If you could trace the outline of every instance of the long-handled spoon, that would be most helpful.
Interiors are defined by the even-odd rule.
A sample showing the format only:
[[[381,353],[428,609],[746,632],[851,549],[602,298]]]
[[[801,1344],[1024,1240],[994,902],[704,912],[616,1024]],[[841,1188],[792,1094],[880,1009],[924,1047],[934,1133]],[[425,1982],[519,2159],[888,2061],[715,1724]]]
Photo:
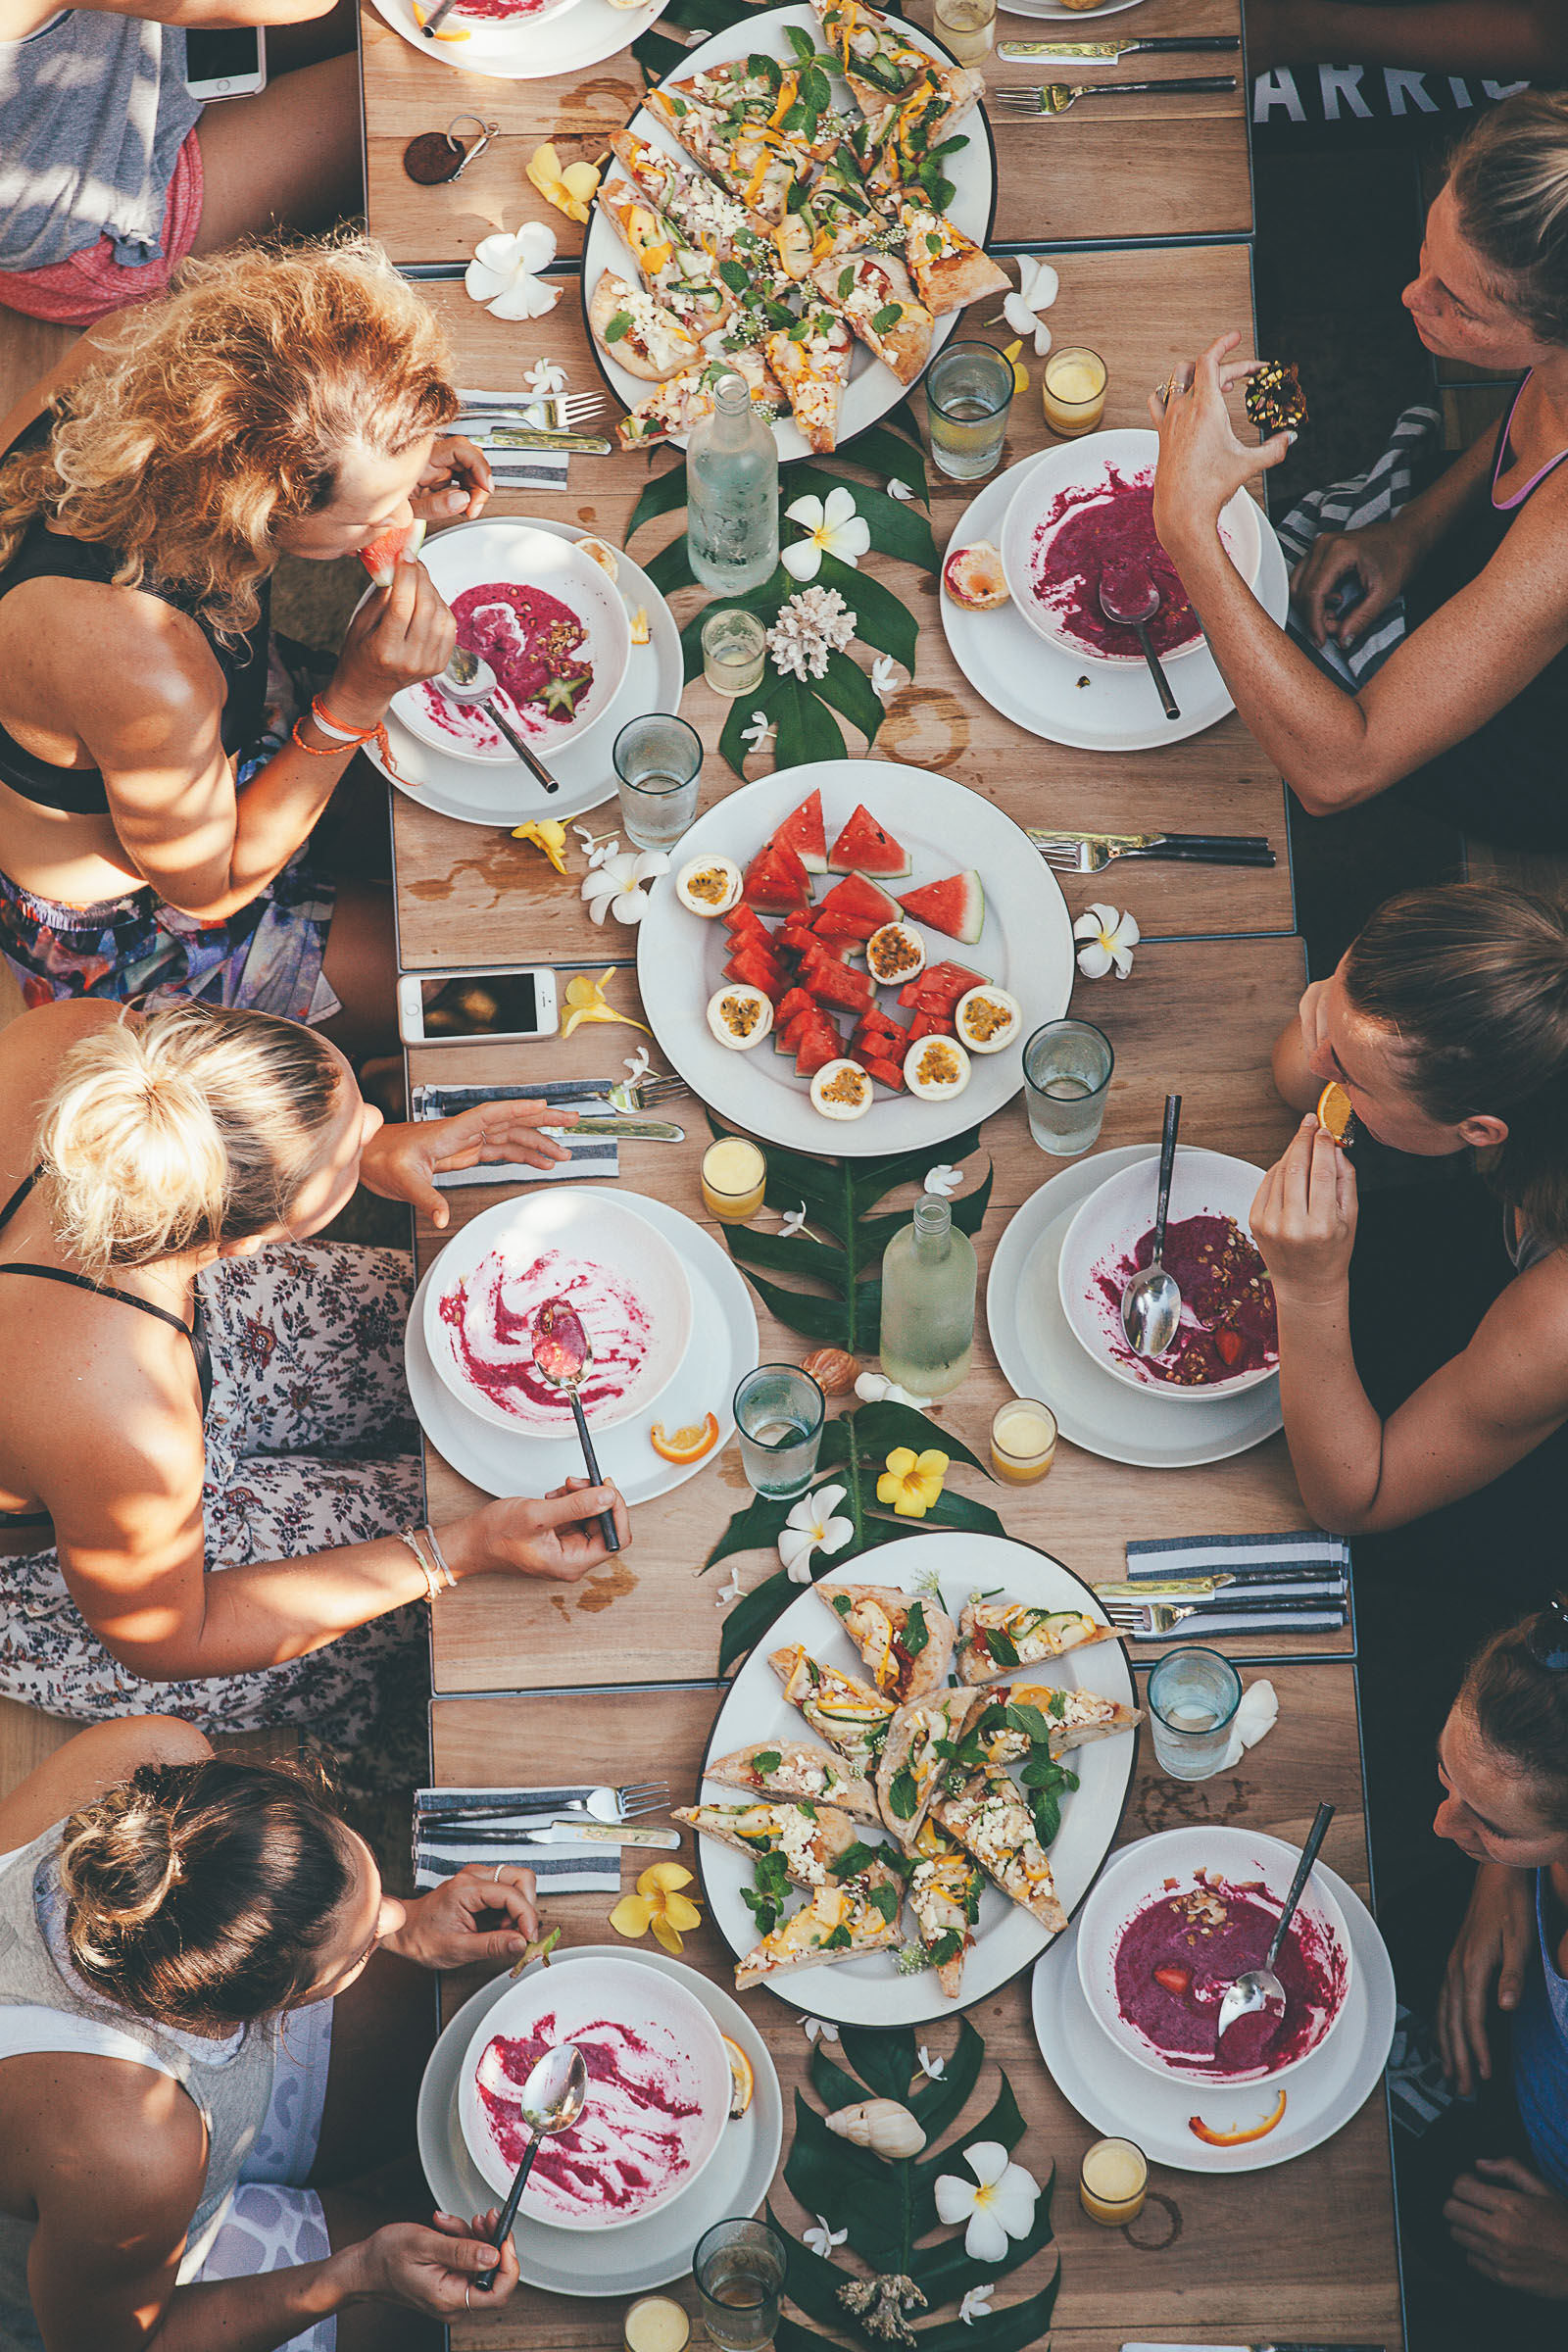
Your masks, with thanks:
[[[536,1313],[533,1331],[533,1359],[540,1373],[552,1386],[564,1389],[569,1396],[587,1475],[596,1486],[603,1482],[577,1389],[592,1361],[592,1348],[578,1314],[564,1299],[548,1300]],[[606,1550],[618,1553],[619,1544],[612,1512],[603,1512],[597,1521]]]
[[[456,648],[445,670],[431,681],[441,696],[460,705],[477,704],[547,792],[555,793],[560,785],[523,738],[501,713],[494,701],[498,682],[491,666],[482,658],[462,646]]]
[[[572,2042],[546,2051],[531,2069],[522,2088],[519,2106],[530,2134],[490,2242],[503,2248],[514,2225],[520,2201],[542,2137],[551,2136],[570,2128],[579,2118],[587,2096],[588,2076],[581,2050]],[[480,2292],[491,2292],[494,2286],[497,2268],[478,2274],[470,2283]]]
[[[1101,578],[1100,599],[1102,612],[1109,620],[1135,630],[1167,719],[1176,720],[1182,715],[1151,638],[1148,625],[1157,614],[1162,601],[1159,588],[1147,566],[1129,563],[1107,566]]]
[[[1222,2058],[1226,2035],[1244,2019],[1266,2016],[1268,2022],[1259,2034],[1248,2036],[1238,2054],[1244,2067],[1259,2063],[1284,2019],[1288,1999],[1275,1968],[1284,1940],[1335,1812],[1333,1804],[1320,1803],[1261,1968],[1242,1973],[1226,1989],[1220,2006],[1216,2046]]]
[[[1151,1263],[1133,1276],[1121,1296],[1121,1320],[1128,1343],[1141,1356],[1157,1357],[1169,1350],[1179,1328],[1182,1303],[1180,1288],[1162,1262],[1170,1192],[1182,1100],[1179,1095],[1167,1095],[1159,1163],[1157,1200]]]

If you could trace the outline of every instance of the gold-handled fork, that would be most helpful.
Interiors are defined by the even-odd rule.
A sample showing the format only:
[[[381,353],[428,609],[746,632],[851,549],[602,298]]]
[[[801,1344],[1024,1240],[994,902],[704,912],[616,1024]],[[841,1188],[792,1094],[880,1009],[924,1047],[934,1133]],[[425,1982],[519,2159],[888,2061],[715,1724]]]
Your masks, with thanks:
[[[1184,861],[1219,865],[1274,866],[1275,854],[1263,837],[1200,836],[1162,834],[1116,836],[1030,827],[1027,833],[1047,863],[1059,872],[1086,874],[1102,872],[1115,858],[1130,858],[1160,861]]]
[[[1180,77],[1161,80],[1071,84],[1051,81],[1042,85],[1004,85],[991,94],[990,103],[1004,113],[1027,117],[1050,117],[1063,114],[1084,97],[1142,94],[1216,94],[1236,91],[1238,84],[1234,76]]]
[[[1157,1601],[1139,1602],[1111,1600],[1102,1602],[1108,1620],[1120,1632],[1137,1639],[1160,1638],[1171,1633],[1178,1624],[1198,1613],[1196,1605]]]
[[[640,1116],[658,1105],[692,1092],[687,1083],[676,1075],[655,1072],[644,1074],[641,1078],[616,1083],[607,1090],[607,1098],[614,1110],[624,1116]]]

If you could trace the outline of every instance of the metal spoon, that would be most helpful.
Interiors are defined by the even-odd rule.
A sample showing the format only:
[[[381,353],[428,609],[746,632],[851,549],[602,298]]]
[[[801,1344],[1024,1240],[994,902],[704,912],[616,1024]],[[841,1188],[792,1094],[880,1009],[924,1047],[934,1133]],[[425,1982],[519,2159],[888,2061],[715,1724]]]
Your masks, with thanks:
[[[596,1486],[603,1482],[577,1389],[592,1361],[592,1348],[578,1314],[563,1299],[547,1301],[536,1313],[533,1332],[533,1356],[537,1369],[552,1386],[564,1389],[569,1396],[587,1475]],[[616,1554],[620,1548],[612,1512],[603,1512],[597,1520],[606,1550]]]
[[[1179,1095],[1167,1095],[1159,1163],[1157,1201],[1151,1263],[1132,1276],[1121,1297],[1121,1320],[1129,1345],[1141,1355],[1157,1358],[1170,1348],[1179,1328],[1182,1303],[1180,1288],[1162,1263],[1169,1200],[1182,1099]]]
[[[462,705],[477,704],[547,792],[555,793],[560,785],[528,744],[500,711],[493,701],[498,682],[494,671],[483,658],[461,646],[456,648],[445,670],[430,682],[449,701]]]
[[[575,2124],[587,2099],[588,2078],[582,2051],[572,2042],[546,2051],[529,2072],[521,2093],[520,2112],[531,2133],[490,2241],[499,2248],[504,2246],[514,2227],[521,2198],[542,2137],[555,2135]],[[494,2286],[497,2268],[478,2274],[470,2283],[480,2292],[491,2292]]]
[[[1178,719],[1181,713],[1149,634],[1148,623],[1156,616],[1162,600],[1159,588],[1149,569],[1137,563],[1109,566],[1102,575],[1099,601],[1107,619],[1135,630],[1167,719]]]
[[[1242,1973],[1225,1991],[1219,2012],[1217,2049],[1222,2049],[1226,2034],[1244,2018],[1267,2014],[1270,2021],[1266,2035],[1248,2056],[1247,2064],[1257,2063],[1283,2021],[1287,1994],[1274,1969],[1284,1940],[1336,1809],[1332,1804],[1320,1803],[1261,1968]]]

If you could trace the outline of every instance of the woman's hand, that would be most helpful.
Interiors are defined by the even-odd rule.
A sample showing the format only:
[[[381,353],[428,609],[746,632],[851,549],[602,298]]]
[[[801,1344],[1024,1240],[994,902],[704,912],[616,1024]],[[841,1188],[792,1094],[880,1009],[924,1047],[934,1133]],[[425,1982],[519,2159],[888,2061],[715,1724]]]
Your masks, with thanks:
[[[1342,1298],[1347,1288],[1357,1216],[1356,1184],[1350,1162],[1312,1114],[1307,1114],[1283,1157],[1268,1171],[1254,1199],[1249,1219],[1252,1236],[1263,1256],[1277,1295],[1289,1291],[1300,1298]]]
[[[1160,448],[1154,482],[1153,520],[1160,543],[1179,564],[1182,549],[1216,533],[1219,514],[1238,489],[1283,461],[1296,435],[1284,431],[1259,447],[1250,447],[1239,440],[1225,405],[1225,393],[1263,365],[1257,360],[1226,365],[1226,357],[1243,339],[1234,331],[1220,337],[1199,361],[1179,364],[1171,372],[1169,400],[1151,394],[1150,413],[1159,432]]]
[[[511,2239],[498,2251],[488,2238],[501,2217],[496,2207],[466,2223],[443,2212],[435,2214],[433,2229],[406,2223],[383,2227],[347,2252],[353,2263],[351,2300],[377,2299],[399,2304],[445,2322],[468,2309],[499,2308],[509,2300],[518,2281],[518,2264]],[[478,2301],[470,2301],[473,2279],[493,2268],[495,2286]]]
[[[519,1864],[470,1864],[429,1891],[404,1902],[405,1924],[384,1940],[385,1946],[419,1966],[440,1972],[482,1963],[514,1962],[539,1933],[535,1873]],[[503,1928],[480,1928],[481,1919],[499,1912],[507,1919]]]
[[[1443,2211],[1451,2234],[1474,2270],[1496,2283],[1545,2299],[1568,2300],[1568,2204],[1521,2160],[1507,2157],[1476,2160],[1476,2170],[1457,2179]]]
[[[1292,600],[1319,647],[1332,638],[1344,651],[1349,651],[1402,592],[1417,560],[1396,523],[1381,523],[1348,532],[1326,532],[1316,540],[1292,578]],[[1346,591],[1358,585],[1361,593],[1348,612],[1340,610]]]
[[[1535,1908],[1530,1874],[1496,1863],[1481,1863],[1469,1905],[1449,1956],[1437,2010],[1436,2027],[1445,2072],[1462,2097],[1472,2096],[1478,2079],[1491,2080],[1492,2063],[1486,2026],[1489,1997],[1495,1978],[1497,2006],[1505,2012],[1515,2009],[1523,1989],[1525,1969],[1535,1937]]]
[[[456,623],[421,563],[398,564],[387,589],[373,593],[350,619],[331,682],[321,699],[330,716],[346,725],[372,727],[381,720],[395,693],[444,670],[456,643]]]
[[[630,1527],[626,1504],[613,1485],[593,1486],[584,1478],[573,1478],[542,1498],[514,1497],[493,1501],[476,1514],[472,1523],[483,1567],[573,1583],[612,1556],[603,1544],[596,1521],[601,1513],[611,1510],[622,1549],[630,1544]]]
[[[575,1111],[551,1106],[541,1100],[518,1099],[478,1104],[444,1120],[391,1124],[378,1129],[366,1146],[361,1162],[361,1181],[381,1197],[407,1201],[427,1215],[437,1229],[445,1229],[450,1219],[449,1203],[434,1185],[435,1171],[469,1167],[480,1162],[514,1162],[544,1169],[570,1157],[565,1146],[542,1131],[544,1126],[569,1126],[577,1120]]]
[[[463,434],[437,436],[429,461],[411,498],[415,514],[427,520],[444,520],[459,517],[473,518],[483,512],[492,490],[491,468],[481,451]]]

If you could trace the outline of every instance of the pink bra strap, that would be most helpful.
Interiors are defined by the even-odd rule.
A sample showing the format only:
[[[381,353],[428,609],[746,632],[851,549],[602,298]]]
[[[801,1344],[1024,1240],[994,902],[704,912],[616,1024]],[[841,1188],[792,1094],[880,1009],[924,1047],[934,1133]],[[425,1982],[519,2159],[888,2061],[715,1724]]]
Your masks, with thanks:
[[[1524,485],[1508,498],[1499,501],[1496,495],[1497,482],[1510,447],[1511,430],[1518,402],[1531,378],[1528,372],[1516,392],[1499,438],[1492,481],[1491,502],[1495,512],[1510,512],[1520,507],[1540,484],[1568,458],[1568,449],[1561,451],[1539,469]]]

